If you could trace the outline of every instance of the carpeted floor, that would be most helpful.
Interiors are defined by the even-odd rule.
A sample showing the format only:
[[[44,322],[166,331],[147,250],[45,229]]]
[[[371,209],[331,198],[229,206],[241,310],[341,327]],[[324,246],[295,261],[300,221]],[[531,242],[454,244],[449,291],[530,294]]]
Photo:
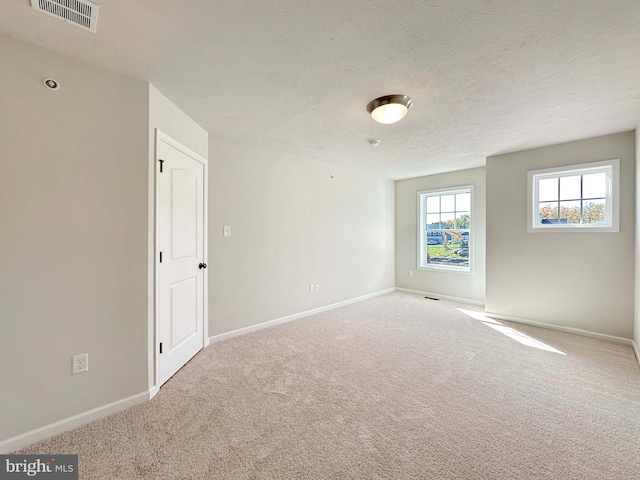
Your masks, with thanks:
[[[81,479],[250,479],[608,479],[640,479],[640,374],[631,347],[532,327],[485,320],[472,307],[397,292],[215,344],[202,351],[163,387],[154,400],[23,449],[18,453],[79,453]]]

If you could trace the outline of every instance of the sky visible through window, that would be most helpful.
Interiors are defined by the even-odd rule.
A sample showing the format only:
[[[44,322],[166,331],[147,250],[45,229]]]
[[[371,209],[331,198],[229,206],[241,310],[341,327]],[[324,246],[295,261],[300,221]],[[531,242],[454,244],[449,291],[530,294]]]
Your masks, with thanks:
[[[605,172],[593,173],[551,177],[538,179],[538,209],[540,222],[551,224],[557,223],[566,224],[591,224],[605,221],[606,212],[607,176]]]
[[[470,188],[432,193],[427,192],[421,195],[422,240],[420,265],[424,267],[432,266],[462,270],[468,271],[470,266],[469,255],[469,231],[471,219],[471,192]]]

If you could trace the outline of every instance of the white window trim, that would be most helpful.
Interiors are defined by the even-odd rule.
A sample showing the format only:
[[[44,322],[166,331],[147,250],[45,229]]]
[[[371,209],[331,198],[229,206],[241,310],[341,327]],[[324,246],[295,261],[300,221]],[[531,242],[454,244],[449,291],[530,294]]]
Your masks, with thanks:
[[[608,160],[529,171],[527,182],[527,233],[572,233],[583,232],[602,233],[619,232],[619,223],[620,163],[619,159]],[[610,208],[611,220],[610,225],[598,226],[591,224],[562,224],[541,225],[536,223],[537,209],[538,202],[536,189],[534,187],[534,177],[543,175],[558,176],[566,172],[568,174],[580,170],[598,169],[609,166],[613,168],[609,186],[611,202]]]
[[[474,236],[475,211],[474,185],[465,185],[455,187],[425,190],[417,192],[417,247],[416,251],[417,255],[416,262],[416,266],[417,270],[432,271],[436,271],[444,273],[451,273],[459,275],[474,275],[474,251],[475,247]],[[422,207],[421,196],[425,194],[430,194],[442,192],[452,192],[465,191],[470,190],[470,213],[469,236],[469,265],[468,269],[463,269],[459,267],[439,266],[432,265],[426,266],[421,265],[421,250],[424,240],[424,229],[422,223]]]

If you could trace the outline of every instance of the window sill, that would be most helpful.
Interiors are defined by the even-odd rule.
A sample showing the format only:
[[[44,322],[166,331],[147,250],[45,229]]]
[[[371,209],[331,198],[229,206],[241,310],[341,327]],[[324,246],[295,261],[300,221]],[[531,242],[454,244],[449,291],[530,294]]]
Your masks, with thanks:
[[[473,271],[471,267],[467,270],[459,269],[454,267],[440,266],[417,266],[417,270],[428,271],[440,272],[445,273],[450,273],[462,275],[473,275]]]
[[[618,226],[600,227],[583,226],[567,227],[545,226],[530,226],[526,229],[528,233],[617,233],[620,231]]]

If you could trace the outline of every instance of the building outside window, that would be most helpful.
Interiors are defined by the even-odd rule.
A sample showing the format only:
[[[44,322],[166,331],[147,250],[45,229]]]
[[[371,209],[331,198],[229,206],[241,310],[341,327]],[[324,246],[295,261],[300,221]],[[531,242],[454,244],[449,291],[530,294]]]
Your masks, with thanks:
[[[462,272],[470,272],[472,256],[472,217],[473,187],[468,186],[442,190],[435,190],[418,192],[419,233],[418,238],[418,269],[438,269]]]
[[[618,208],[619,160],[608,161],[533,171],[528,172],[529,203],[528,232],[542,231],[553,232],[588,231],[615,232],[619,231],[618,218]]]

